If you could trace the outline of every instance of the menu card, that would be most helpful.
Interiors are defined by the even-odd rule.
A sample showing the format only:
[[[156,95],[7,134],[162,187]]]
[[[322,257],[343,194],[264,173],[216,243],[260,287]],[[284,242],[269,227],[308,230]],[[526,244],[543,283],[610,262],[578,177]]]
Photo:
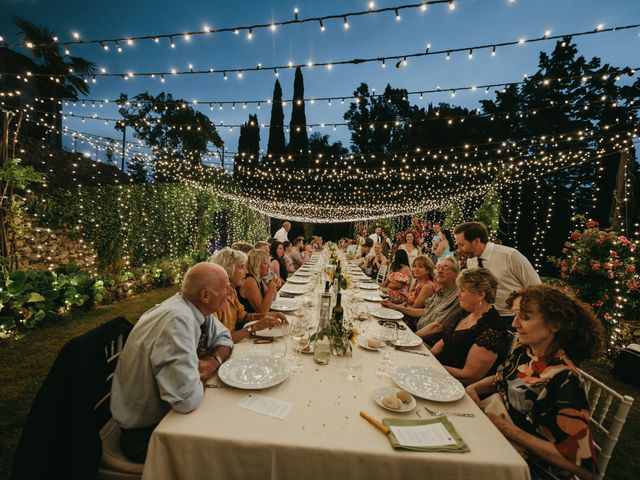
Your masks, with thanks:
[[[264,415],[283,420],[287,417],[292,410],[294,405],[293,403],[271,398],[263,395],[250,394],[238,403],[239,407]]]
[[[455,445],[457,442],[450,434],[446,427],[440,422],[435,424],[410,426],[399,426],[391,425],[389,426],[393,434],[394,434],[400,445],[407,447],[428,447],[448,445]]]

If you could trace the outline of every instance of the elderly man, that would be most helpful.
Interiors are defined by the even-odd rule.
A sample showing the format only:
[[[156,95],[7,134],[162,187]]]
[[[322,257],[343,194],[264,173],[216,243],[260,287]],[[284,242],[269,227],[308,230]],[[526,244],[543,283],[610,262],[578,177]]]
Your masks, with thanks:
[[[416,334],[430,345],[435,344],[440,338],[442,331],[455,320],[455,315],[461,312],[457,296],[458,288],[455,282],[461,266],[454,257],[447,257],[440,260],[437,265],[435,278],[436,282],[436,292],[426,300],[424,308],[416,308],[399,305],[395,305],[385,301],[384,306],[395,309],[409,316],[419,317]]]
[[[135,462],[143,463],[152,431],[168,411],[172,409],[180,413],[188,413],[198,407],[203,398],[203,382],[214,374],[220,365],[229,357],[233,344],[230,333],[212,314],[221,309],[228,295],[232,292],[227,273],[219,266],[204,261],[191,267],[185,275],[180,292],[144,313],[134,327],[120,356],[113,380],[110,406],[113,417],[121,429],[121,446],[126,457]]]
[[[454,235],[459,251],[468,257],[467,264],[468,268],[484,267],[490,270],[499,281],[495,304],[496,309],[503,319],[506,326],[509,327],[513,318],[513,314],[506,304],[506,300],[512,291],[518,291],[527,286],[541,283],[539,276],[526,257],[514,248],[496,244],[488,241],[488,232],[486,226],[479,222],[468,222],[458,225],[454,230]]]
[[[280,242],[283,243],[281,242],[289,241],[288,237],[288,233],[291,229],[291,223],[287,221],[285,221],[282,225],[282,227],[274,234],[274,238]]]

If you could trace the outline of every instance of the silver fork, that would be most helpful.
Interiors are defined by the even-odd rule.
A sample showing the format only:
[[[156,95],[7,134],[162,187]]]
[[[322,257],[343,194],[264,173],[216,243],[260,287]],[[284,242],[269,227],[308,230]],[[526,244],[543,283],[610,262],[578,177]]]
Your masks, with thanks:
[[[434,416],[447,415],[447,414],[452,415],[471,418],[475,417],[475,414],[471,413],[458,412],[446,410],[432,410],[430,409],[426,406],[424,406],[425,410],[430,414]]]

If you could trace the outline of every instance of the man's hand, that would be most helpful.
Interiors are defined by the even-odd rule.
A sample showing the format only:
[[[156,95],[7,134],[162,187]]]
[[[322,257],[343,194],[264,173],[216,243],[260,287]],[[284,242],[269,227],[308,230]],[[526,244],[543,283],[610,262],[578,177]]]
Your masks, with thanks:
[[[201,381],[205,381],[214,375],[217,370],[220,366],[218,361],[212,356],[199,359],[198,365],[198,369],[200,376]]]

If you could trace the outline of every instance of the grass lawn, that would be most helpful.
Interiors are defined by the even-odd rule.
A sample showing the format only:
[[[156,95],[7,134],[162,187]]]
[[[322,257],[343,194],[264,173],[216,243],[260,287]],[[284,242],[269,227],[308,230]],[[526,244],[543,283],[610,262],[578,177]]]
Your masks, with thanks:
[[[73,319],[45,326],[29,332],[23,339],[0,344],[0,444],[0,479],[9,478],[13,456],[21,431],[22,425],[40,385],[62,346],[70,339],[89,330],[106,321],[117,316],[122,315],[134,322],[151,306],[164,300],[177,291],[177,287],[160,289],[90,311],[81,311],[74,313]],[[610,374],[607,366],[599,362],[591,362],[582,366],[586,371],[623,394],[631,395],[636,399],[621,435],[605,477],[618,480],[638,478],[640,442],[640,390],[617,381]]]

